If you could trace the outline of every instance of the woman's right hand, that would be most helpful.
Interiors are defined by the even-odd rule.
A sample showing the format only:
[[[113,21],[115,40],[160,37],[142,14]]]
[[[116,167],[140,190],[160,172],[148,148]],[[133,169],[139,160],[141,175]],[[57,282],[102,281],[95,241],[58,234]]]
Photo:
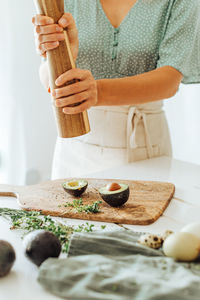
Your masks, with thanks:
[[[32,22],[35,27],[35,38],[36,50],[41,56],[46,57],[46,51],[54,49],[58,47],[60,41],[64,40],[64,36],[63,29],[67,29],[67,32],[69,40],[72,53],[74,60],[76,60],[78,53],[78,48],[79,44],[78,39],[78,31],[73,16],[69,13],[65,13],[58,22],[58,24],[55,24],[53,19],[47,16],[37,15],[32,18]]]

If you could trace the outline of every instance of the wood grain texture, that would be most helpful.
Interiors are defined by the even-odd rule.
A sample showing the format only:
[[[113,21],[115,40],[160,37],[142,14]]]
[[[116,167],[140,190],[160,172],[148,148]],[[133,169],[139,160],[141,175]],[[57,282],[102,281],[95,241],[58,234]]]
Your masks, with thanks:
[[[65,37],[64,41],[59,42],[59,47],[53,50],[47,51],[47,57],[49,69],[50,79],[50,86],[51,90],[58,88],[55,84],[55,80],[62,74],[70,69],[75,68],[75,64],[73,59],[67,34],[67,31],[64,31]],[[90,131],[90,128],[87,111],[73,115],[67,115],[63,113],[62,108],[59,108],[54,105],[53,106],[58,131],[58,135],[63,138],[68,138],[75,137],[86,134]],[[34,0],[35,5],[37,10],[37,13],[48,16],[54,19],[55,23],[59,22],[58,21],[64,13],[64,0]],[[71,83],[67,82],[64,86],[65,86]],[[53,98],[53,102],[55,101]]]
[[[129,184],[130,189],[130,195],[129,199],[125,205],[119,208],[115,208],[111,207],[101,199],[101,198],[97,190],[108,183],[114,181],[109,179],[88,179],[88,187],[86,191],[82,196],[83,202],[85,204],[90,204],[94,201],[101,200],[100,209],[102,211],[96,214],[92,213],[76,213],[72,207],[64,207],[66,202],[73,201],[74,198],[64,191],[62,185],[65,181],[65,179],[50,181],[36,185],[30,186],[14,186],[0,185],[0,194],[5,196],[5,192],[12,193],[17,197],[20,207],[25,210],[32,210],[41,211],[43,214],[48,215],[71,218],[97,221],[136,225],[147,225],[156,221],[163,213],[173,196],[175,191],[175,186],[170,183],[161,182],[141,181],[114,180],[116,182]]]

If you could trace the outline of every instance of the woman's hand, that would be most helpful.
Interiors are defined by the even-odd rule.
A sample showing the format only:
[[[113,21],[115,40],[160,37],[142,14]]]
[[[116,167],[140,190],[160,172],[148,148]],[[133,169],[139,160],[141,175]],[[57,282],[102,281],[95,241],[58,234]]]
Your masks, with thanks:
[[[97,85],[95,80],[90,71],[86,70],[83,70],[75,68],[70,70],[58,77],[55,83],[58,87],[63,85],[67,82],[74,80],[78,80],[78,82],[69,85],[64,87],[61,87],[52,91],[52,96],[56,99],[55,104],[58,107],[62,107],[65,114],[76,114],[84,111],[97,104]],[[77,105],[72,107],[71,105]]]
[[[78,31],[73,16],[69,13],[65,13],[58,22],[58,24],[54,24],[54,20],[48,16],[37,15],[32,18],[32,22],[35,27],[35,36],[36,50],[41,56],[46,57],[46,51],[54,49],[58,47],[60,41],[64,40],[64,36],[63,29],[67,28],[67,32],[69,40],[72,53],[74,60],[76,60],[78,53],[79,42],[78,41]]]

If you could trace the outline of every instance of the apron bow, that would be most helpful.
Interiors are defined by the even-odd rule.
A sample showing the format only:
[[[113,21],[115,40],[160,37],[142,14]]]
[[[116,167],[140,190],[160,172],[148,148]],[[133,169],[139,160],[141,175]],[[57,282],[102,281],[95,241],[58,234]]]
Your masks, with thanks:
[[[128,155],[128,159],[130,162],[131,149],[135,149],[140,146],[138,144],[137,146],[136,137],[136,133],[139,121],[142,121],[144,126],[145,138],[148,158],[152,158],[153,156],[153,147],[149,131],[147,124],[147,114],[158,114],[162,112],[162,109],[158,110],[150,111],[140,109],[136,107],[130,107],[128,114],[127,125],[127,143]]]

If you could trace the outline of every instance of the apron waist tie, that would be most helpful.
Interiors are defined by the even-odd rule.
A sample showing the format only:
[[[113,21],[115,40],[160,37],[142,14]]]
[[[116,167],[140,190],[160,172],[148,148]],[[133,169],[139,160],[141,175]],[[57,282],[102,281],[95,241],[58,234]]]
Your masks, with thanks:
[[[136,149],[138,146],[136,140],[136,133],[138,124],[140,120],[143,122],[144,128],[146,145],[148,158],[152,158],[153,156],[153,147],[150,136],[149,131],[147,124],[147,121],[146,116],[149,114],[158,114],[163,112],[162,109],[152,111],[142,110],[141,110],[136,107],[131,107],[129,110],[128,114],[127,125],[127,144],[128,156],[128,160],[130,163],[131,149]]]

